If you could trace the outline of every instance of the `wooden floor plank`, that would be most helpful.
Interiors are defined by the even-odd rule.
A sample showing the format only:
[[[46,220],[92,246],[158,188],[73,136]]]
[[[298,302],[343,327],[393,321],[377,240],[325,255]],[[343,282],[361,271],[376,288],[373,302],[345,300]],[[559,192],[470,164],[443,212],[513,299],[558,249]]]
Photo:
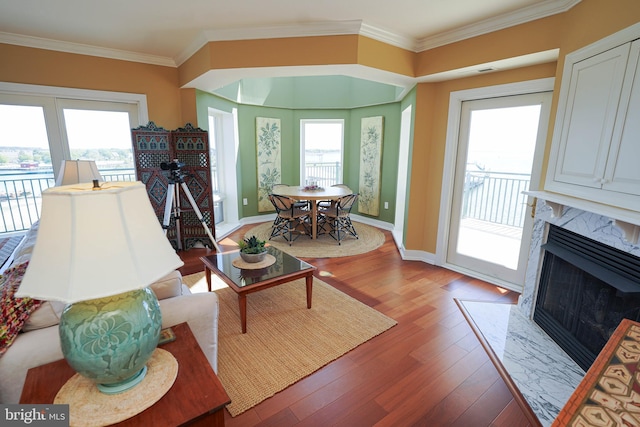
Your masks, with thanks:
[[[464,427],[472,425],[489,425],[497,418],[512,399],[512,395],[502,380],[497,379],[492,386],[457,419],[450,425],[453,427]],[[489,364],[486,369],[495,371],[494,365]]]
[[[397,321],[397,325],[239,416],[233,418],[225,410],[225,422],[228,427],[247,426],[324,426],[333,425],[356,426],[420,426],[527,427],[528,422],[460,313],[453,298],[513,303],[517,302],[518,294],[450,270],[420,262],[402,260],[390,233],[384,230],[385,243],[379,248],[364,255],[338,258],[304,259],[317,267],[316,277]],[[211,252],[206,249],[193,249],[180,254],[185,264],[180,270],[184,275],[204,270],[198,258]],[[223,248],[232,248],[254,224],[240,228],[222,241]]]

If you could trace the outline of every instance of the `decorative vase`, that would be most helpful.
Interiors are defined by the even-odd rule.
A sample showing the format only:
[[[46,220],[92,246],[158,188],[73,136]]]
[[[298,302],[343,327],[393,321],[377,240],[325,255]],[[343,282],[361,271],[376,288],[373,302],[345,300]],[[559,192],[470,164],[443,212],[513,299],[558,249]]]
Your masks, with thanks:
[[[263,261],[267,253],[266,249],[265,251],[257,254],[251,254],[245,253],[241,251],[240,253],[241,257],[245,262],[250,263],[257,263]]]

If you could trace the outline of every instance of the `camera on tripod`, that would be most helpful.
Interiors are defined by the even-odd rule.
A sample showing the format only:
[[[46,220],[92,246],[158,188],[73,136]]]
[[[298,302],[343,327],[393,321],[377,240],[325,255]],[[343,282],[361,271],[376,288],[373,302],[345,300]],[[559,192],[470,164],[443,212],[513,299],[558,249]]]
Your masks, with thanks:
[[[182,172],[181,168],[185,166],[185,163],[179,162],[177,158],[170,162],[162,162],[160,166],[162,170],[169,171],[167,194],[165,202],[164,217],[162,225],[166,235],[171,223],[171,217],[174,217],[176,223],[177,247],[178,251],[182,249],[182,241],[180,233],[181,210],[180,201],[180,189],[182,189],[194,212],[201,223],[211,242],[216,251],[220,252],[221,250],[216,241],[187,185],[184,181],[184,177],[188,175]]]
[[[160,165],[161,169],[164,170],[176,171],[181,169],[181,168],[185,166],[185,163],[180,162],[176,159],[169,163],[163,161]]]

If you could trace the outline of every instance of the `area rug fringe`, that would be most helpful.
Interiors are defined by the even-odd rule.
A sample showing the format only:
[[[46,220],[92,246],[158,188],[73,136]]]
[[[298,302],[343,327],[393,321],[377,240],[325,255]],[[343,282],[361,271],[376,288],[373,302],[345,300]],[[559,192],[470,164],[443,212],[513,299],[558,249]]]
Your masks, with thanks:
[[[396,321],[358,301],[315,278],[313,290],[313,307],[307,310],[304,280],[299,280],[262,291],[248,296],[247,313],[247,334],[241,334],[237,296],[229,287],[216,290],[220,300],[218,375],[232,402],[226,407],[232,416],[236,416],[272,396],[395,325]],[[185,284],[194,285],[202,279],[203,273],[184,277]]]

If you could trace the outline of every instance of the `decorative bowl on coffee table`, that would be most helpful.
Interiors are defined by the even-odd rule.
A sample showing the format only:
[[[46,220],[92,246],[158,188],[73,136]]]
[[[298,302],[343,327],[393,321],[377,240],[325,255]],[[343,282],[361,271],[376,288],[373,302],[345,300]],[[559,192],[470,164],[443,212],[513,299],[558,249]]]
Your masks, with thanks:
[[[267,253],[266,249],[265,251],[260,253],[254,254],[247,253],[240,251],[240,255],[243,260],[248,263],[255,263],[262,262],[265,258]]]

